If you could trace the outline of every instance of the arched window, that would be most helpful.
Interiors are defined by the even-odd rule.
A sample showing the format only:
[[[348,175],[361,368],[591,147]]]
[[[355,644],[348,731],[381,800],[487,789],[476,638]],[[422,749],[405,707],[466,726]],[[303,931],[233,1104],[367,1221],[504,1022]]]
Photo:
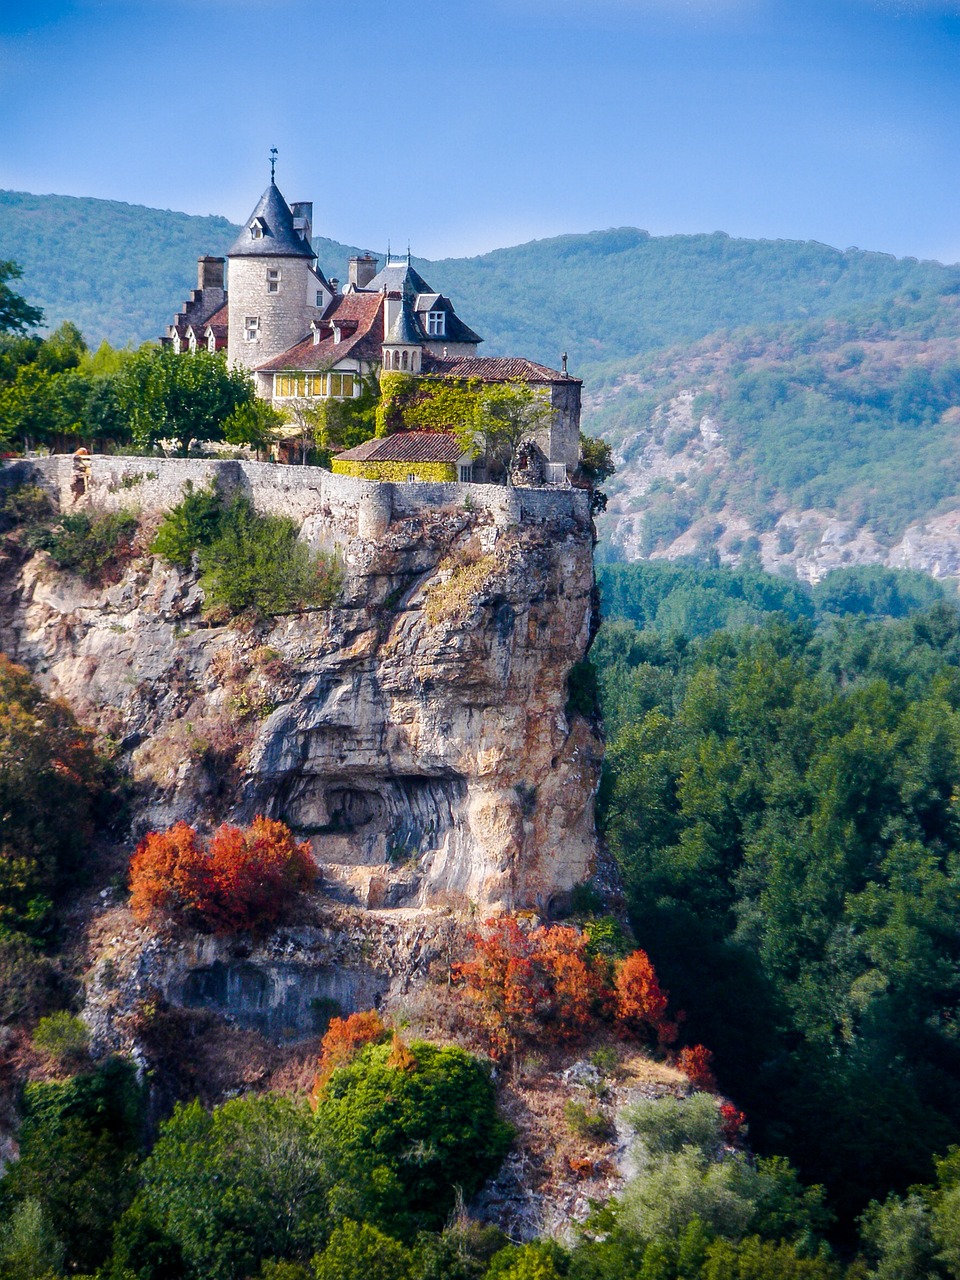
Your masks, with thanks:
[[[405,371],[408,367],[408,352],[405,350],[402,354],[402,367]]]
[[[399,369],[400,365],[400,355],[399,351],[393,351],[393,369]]]

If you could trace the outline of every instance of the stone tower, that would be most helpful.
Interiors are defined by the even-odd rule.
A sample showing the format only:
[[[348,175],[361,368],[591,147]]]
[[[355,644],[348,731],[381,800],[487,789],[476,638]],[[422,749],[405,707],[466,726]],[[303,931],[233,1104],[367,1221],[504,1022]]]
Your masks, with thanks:
[[[229,260],[229,321],[228,358],[230,365],[252,369],[291,348],[309,333],[311,321],[318,319],[332,298],[331,288],[313,265],[316,258],[311,242],[312,205],[305,203],[289,206],[272,180],[227,255]]]

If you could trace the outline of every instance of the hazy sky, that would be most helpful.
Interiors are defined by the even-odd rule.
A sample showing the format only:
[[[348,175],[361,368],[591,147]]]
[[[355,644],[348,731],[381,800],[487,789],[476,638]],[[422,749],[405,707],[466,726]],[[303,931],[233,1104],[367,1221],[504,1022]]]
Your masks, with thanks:
[[[499,0],[0,0],[0,188],[94,196],[245,219],[268,180],[268,148],[279,148],[278,183],[288,199],[314,199],[316,231],[349,243],[406,248],[428,257],[463,254],[564,232],[633,224],[657,233],[724,230],[736,236],[801,238],[953,261],[960,257],[960,0]]]

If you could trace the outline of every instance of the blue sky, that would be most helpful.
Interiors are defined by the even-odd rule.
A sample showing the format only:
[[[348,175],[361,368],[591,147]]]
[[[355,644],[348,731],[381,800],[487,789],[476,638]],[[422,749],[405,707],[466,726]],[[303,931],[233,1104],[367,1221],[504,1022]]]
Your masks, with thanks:
[[[956,262],[960,255],[960,2],[870,0],[265,0],[0,0],[0,188],[104,197],[195,212],[246,218],[268,178],[268,148],[279,147],[278,183],[289,199],[314,199],[316,230],[350,244],[407,247],[426,257],[467,254],[549,235],[631,224],[658,233],[724,230],[736,236],[799,238]]]

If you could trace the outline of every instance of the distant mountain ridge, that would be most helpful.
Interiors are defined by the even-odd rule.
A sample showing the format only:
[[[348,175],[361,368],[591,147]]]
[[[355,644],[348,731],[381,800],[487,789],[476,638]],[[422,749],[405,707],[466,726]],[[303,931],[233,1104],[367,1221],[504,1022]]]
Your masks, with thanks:
[[[655,237],[632,227],[529,242],[471,258],[415,261],[431,284],[454,298],[462,315],[485,337],[484,354],[517,353],[557,367],[562,351],[568,351],[573,372],[590,372],[651,350],[700,339],[716,330],[794,322],[864,307],[905,289],[925,293],[960,284],[960,268],[858,250],[841,251],[814,242],[742,240],[721,233]],[[194,284],[198,255],[225,253],[239,228],[223,217],[198,216],[99,199],[0,191],[0,258],[15,258],[24,267],[23,293],[45,311],[50,326],[72,318],[94,346],[105,338],[117,346],[157,338]],[[320,265],[327,273],[345,279],[348,258],[360,249],[315,236]]]
[[[735,239],[722,233],[654,237],[633,227],[535,241],[470,258],[414,261],[431,286],[452,297],[465,320],[485,337],[483,354],[521,354],[556,368],[566,350],[571,372],[585,379],[584,428],[614,443],[620,472],[608,486],[611,505],[601,524],[601,559],[718,555],[729,563],[759,556],[767,569],[790,568],[814,580],[832,566],[878,562],[960,577],[960,267],[810,242]],[[21,292],[44,309],[51,328],[67,318],[79,324],[90,345],[139,343],[159,336],[195,283],[197,256],[225,253],[239,229],[229,221],[94,199],[0,191],[0,259],[13,258],[25,268]],[[346,279],[348,258],[361,250],[319,236],[313,241],[325,273]]]

